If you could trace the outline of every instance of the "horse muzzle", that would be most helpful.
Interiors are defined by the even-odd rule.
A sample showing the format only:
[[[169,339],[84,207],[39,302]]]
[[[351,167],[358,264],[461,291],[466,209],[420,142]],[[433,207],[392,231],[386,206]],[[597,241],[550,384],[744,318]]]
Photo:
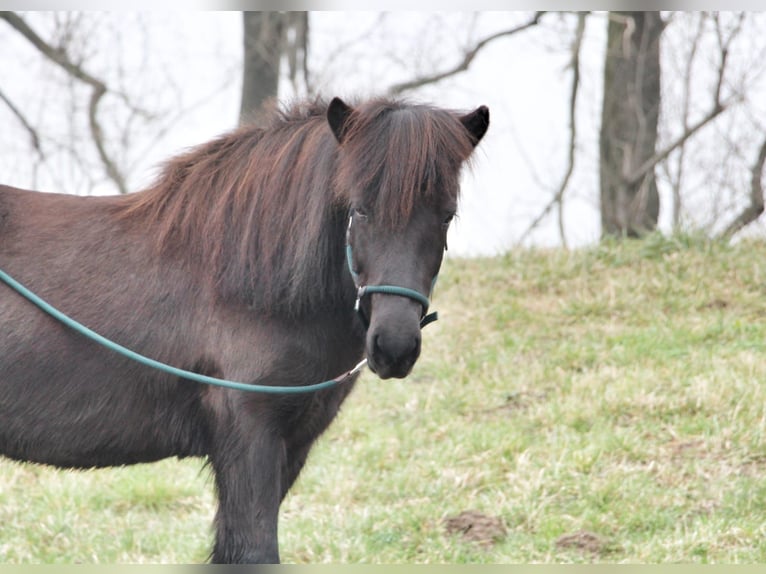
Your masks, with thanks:
[[[420,307],[416,302],[395,297],[385,297],[375,303],[370,326],[367,332],[366,351],[369,368],[382,379],[407,377],[420,355],[421,347],[421,335],[418,311]]]
[[[409,336],[405,334],[389,332],[382,332],[378,333],[372,332],[368,334],[367,349],[368,367],[382,379],[395,378],[404,378],[410,373],[420,354],[421,344],[420,331]]]

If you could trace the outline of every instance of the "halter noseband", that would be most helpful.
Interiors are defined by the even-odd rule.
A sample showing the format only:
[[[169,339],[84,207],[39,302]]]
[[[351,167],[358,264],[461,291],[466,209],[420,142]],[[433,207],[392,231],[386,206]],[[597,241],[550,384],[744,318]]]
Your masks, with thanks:
[[[376,293],[390,295],[395,295],[405,297],[416,301],[421,304],[423,310],[421,315],[420,324],[421,329],[427,325],[437,320],[439,316],[437,312],[428,313],[430,302],[429,298],[418,291],[410,288],[393,285],[362,285],[359,275],[355,270],[353,264],[353,255],[352,246],[350,240],[350,233],[353,220],[353,211],[352,209],[349,219],[346,238],[346,257],[349,270],[357,290],[357,294],[354,308],[359,314],[366,328],[369,327],[369,319],[362,310],[361,305],[361,301],[364,296]],[[437,280],[438,275],[433,278],[431,285],[431,292]]]

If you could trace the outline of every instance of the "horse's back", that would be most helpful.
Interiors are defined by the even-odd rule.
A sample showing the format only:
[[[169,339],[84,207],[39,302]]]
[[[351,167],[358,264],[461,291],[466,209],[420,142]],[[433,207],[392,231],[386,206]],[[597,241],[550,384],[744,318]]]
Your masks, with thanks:
[[[100,221],[99,215],[115,209],[123,200],[117,196],[105,197],[86,197],[67,194],[30,191],[8,186],[0,185],[0,254],[6,263],[21,252],[27,257],[29,253],[35,253],[44,259],[60,259],[61,252],[81,246],[89,237],[107,232],[105,221]]]

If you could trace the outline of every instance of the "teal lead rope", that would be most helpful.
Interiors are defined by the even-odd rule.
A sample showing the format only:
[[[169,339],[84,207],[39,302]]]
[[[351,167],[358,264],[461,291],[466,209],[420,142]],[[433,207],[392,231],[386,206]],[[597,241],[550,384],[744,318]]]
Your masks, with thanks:
[[[0,280],[45,312],[84,337],[118,354],[145,366],[191,381],[237,390],[275,394],[295,394],[313,392],[334,386],[345,381],[353,375],[361,371],[367,363],[366,359],[362,360],[351,370],[335,378],[319,383],[300,386],[277,386],[250,384],[212,377],[174,367],[147,357],[118,344],[88,328],[57,309],[0,269]],[[353,267],[352,249],[347,236],[346,256],[349,270],[357,287],[356,309],[361,313],[359,305],[362,296],[375,293],[400,296],[412,299],[420,303],[424,309],[420,323],[421,328],[438,319],[436,312],[427,314],[430,302],[428,297],[412,289],[391,285],[377,285],[359,286],[359,277]],[[436,280],[434,276],[431,286],[432,291]],[[348,230],[350,231],[352,220],[350,216]]]
[[[71,318],[51,305],[0,269],[0,280],[48,314],[73,330],[94,342],[118,354],[144,365],[175,376],[192,381],[237,390],[276,394],[295,394],[312,392],[331,387],[344,381],[354,374],[360,371],[366,364],[366,358],[349,371],[334,379],[315,384],[300,386],[272,386],[242,383],[208,376],[177,368],[139,354],[104,337]]]

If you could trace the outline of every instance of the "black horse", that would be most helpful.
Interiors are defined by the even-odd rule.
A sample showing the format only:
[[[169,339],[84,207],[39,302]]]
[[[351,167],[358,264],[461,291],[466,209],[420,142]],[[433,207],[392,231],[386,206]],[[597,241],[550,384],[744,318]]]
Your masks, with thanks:
[[[128,196],[88,197],[29,192],[0,185],[0,268],[79,322],[132,350],[195,373],[261,385],[297,386],[319,382],[349,370],[366,355],[370,369],[382,378],[407,376],[420,354],[420,329],[429,291],[441,264],[448,226],[457,208],[460,169],[488,128],[489,114],[485,106],[465,115],[432,107],[378,99],[351,107],[337,98],[328,103],[304,103],[274,114],[268,125],[244,127],[169,160],[153,187]],[[106,350],[48,316],[6,286],[0,284],[0,453],[10,458],[72,468],[90,468],[152,461],[168,457],[206,456],[214,472],[218,504],[213,562],[278,562],[277,521],[280,504],[304,464],[312,443],[327,427],[352,388],[353,381],[307,394],[266,394],[202,385],[157,371]],[[383,284],[403,287],[415,297],[369,290],[357,302],[358,285],[377,286]],[[346,243],[353,247],[347,262]]]

